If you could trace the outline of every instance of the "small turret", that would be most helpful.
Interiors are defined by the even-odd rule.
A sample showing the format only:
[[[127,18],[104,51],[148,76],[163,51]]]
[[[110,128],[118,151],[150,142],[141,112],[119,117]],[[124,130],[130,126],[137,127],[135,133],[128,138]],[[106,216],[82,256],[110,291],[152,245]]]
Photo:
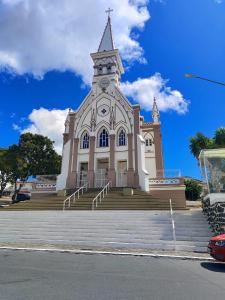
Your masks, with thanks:
[[[160,115],[158,107],[156,101],[155,97],[154,100],[152,110],[152,118],[154,123],[159,123],[160,121]]]

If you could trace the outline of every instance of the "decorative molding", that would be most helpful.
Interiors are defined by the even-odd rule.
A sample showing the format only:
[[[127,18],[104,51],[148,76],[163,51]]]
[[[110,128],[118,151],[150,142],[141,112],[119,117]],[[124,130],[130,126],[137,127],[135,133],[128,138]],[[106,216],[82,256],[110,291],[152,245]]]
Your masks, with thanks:
[[[106,104],[102,104],[98,107],[97,112],[100,117],[106,117],[110,112],[110,107]]]
[[[181,183],[180,179],[173,179],[167,178],[169,179],[150,179],[149,182],[150,185],[175,185],[179,184],[177,185],[181,184]]]

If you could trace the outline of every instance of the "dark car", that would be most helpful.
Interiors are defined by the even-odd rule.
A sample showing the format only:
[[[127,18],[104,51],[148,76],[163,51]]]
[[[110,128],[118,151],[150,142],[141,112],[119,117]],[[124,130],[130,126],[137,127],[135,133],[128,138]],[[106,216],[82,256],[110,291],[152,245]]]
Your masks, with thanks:
[[[29,200],[31,199],[31,194],[27,192],[21,192],[16,195],[14,194],[12,197],[12,201],[13,205],[15,203],[19,203],[17,202]]]
[[[216,236],[212,237],[208,245],[208,251],[211,256],[215,259],[219,261],[225,262],[225,234],[223,234]]]

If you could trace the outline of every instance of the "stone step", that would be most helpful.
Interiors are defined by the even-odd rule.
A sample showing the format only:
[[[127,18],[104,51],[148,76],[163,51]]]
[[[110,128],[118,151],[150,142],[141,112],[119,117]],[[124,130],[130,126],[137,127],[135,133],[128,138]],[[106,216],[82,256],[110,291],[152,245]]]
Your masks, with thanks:
[[[57,240],[57,246],[58,245],[80,246],[91,247],[93,246],[103,248],[103,247],[110,248],[124,248],[152,250],[174,250],[174,241],[164,243],[161,241],[156,241],[152,243],[142,242],[139,241],[135,242],[128,242],[112,241],[100,240],[97,242],[94,240],[86,241],[88,240],[78,240],[74,241],[62,240]],[[176,243],[176,251],[199,252],[203,253],[208,251],[206,245],[196,245],[192,243],[188,244],[186,243],[180,244]],[[28,243],[26,242],[32,243],[36,245],[41,243],[41,245],[46,243],[46,239],[40,239],[22,238],[18,240],[21,243]],[[56,240],[52,239],[48,239],[48,244],[53,245],[56,243]],[[3,243],[8,241],[7,237],[6,239],[0,239],[0,242]],[[15,240],[11,240],[12,244],[18,242],[16,238]]]
[[[134,196],[124,196],[121,189],[111,189],[109,193],[101,204],[98,205],[98,210],[156,210],[154,209],[163,210],[169,210],[170,208],[169,204],[167,199],[158,199],[158,198],[139,190],[134,190]],[[63,207],[64,201],[67,197],[56,197],[56,194],[53,193],[45,197],[44,195],[41,199],[37,194],[32,200],[17,203],[4,208],[4,210],[29,210],[42,210],[40,211],[49,210],[61,210]],[[82,195],[81,193],[79,200],[76,197],[76,201],[74,204],[71,199],[71,204],[70,211],[75,210],[91,210],[93,198],[100,192],[100,189],[90,189]],[[175,202],[173,204],[178,210],[183,207],[176,207]],[[67,200],[67,204],[69,203]]]

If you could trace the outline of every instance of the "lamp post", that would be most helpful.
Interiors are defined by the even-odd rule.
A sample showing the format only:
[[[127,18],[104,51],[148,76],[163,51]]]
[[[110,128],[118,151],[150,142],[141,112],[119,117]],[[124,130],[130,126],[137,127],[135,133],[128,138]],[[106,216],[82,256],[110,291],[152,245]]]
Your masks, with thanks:
[[[200,79],[205,81],[209,81],[209,82],[225,86],[225,83],[220,82],[206,78],[198,76],[199,75],[189,74],[189,73],[184,75],[186,76],[184,77],[189,78],[193,78]]]

